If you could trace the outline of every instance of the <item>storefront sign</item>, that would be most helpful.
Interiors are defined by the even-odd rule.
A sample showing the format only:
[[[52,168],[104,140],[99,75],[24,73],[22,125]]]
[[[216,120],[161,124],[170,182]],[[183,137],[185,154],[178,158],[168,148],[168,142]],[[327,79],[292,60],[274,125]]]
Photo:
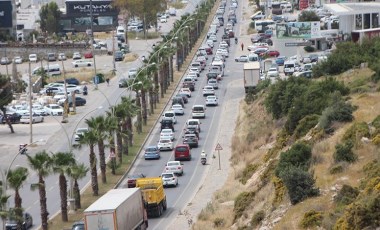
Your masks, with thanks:
[[[12,27],[12,2],[10,1],[0,1],[0,28],[7,28]]]

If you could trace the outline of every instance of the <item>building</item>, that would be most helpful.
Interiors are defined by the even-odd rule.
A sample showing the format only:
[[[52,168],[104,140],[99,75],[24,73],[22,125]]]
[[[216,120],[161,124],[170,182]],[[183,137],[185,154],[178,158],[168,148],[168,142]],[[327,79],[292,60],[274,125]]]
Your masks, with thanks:
[[[19,41],[23,41],[32,31],[40,29],[39,28],[39,24],[37,23],[40,19],[39,14],[39,9],[30,8],[28,9],[23,9],[19,8],[17,12],[17,40]]]
[[[74,31],[75,32],[84,32],[91,28],[91,24],[92,22],[94,32],[106,31],[110,31],[114,30],[118,23],[118,10],[113,7],[111,0],[66,0],[66,13],[62,15],[61,20],[62,30],[66,32]],[[93,19],[91,23],[91,8],[92,5],[92,11]]]
[[[351,37],[353,41],[357,42],[361,42],[365,38],[380,37],[380,25],[379,21],[380,7],[380,2],[359,2],[357,3],[343,3],[325,4],[324,7],[334,15],[338,16],[339,20],[339,29],[338,29],[340,36],[344,39]]]
[[[0,0],[0,33],[8,34],[12,36],[13,37],[15,37],[16,29],[16,8],[15,1],[11,0]]]

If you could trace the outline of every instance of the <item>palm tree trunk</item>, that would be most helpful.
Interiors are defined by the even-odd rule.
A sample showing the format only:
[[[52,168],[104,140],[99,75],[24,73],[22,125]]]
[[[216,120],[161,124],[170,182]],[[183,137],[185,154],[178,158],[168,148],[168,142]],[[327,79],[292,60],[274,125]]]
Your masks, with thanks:
[[[75,202],[75,209],[78,210],[76,209],[81,209],[81,199],[79,185],[77,179],[75,179],[74,182],[74,186],[73,190]]]
[[[91,179],[91,183],[93,194],[93,196],[98,196],[99,194],[98,182],[97,177],[97,173],[96,156],[94,150],[94,145],[90,145],[90,157],[89,155],[90,161]]]
[[[42,230],[48,230],[48,222],[47,224],[48,218],[47,204],[46,191],[45,182],[42,175],[39,175],[39,193],[40,199],[41,217],[41,222]]]
[[[124,121],[121,127],[122,129],[122,139],[123,151],[122,153],[126,155],[130,154],[129,153],[129,132],[127,128],[128,127],[127,122],[126,120],[125,123]]]
[[[122,162],[122,157],[124,148],[123,143],[122,136],[121,134],[123,130],[122,131],[122,127],[120,124],[118,127],[118,130],[116,134],[117,151],[117,153],[120,165]]]
[[[63,222],[67,222],[68,220],[67,202],[67,181],[64,175],[65,174],[60,174],[59,178],[59,182],[61,201],[61,218]]]
[[[140,94],[138,91],[136,94],[136,104],[139,109],[140,107],[140,110],[137,115],[137,123],[136,128],[139,134],[140,133],[142,132],[142,122],[141,105],[141,101]]]
[[[15,213],[18,220],[17,223],[17,229],[22,229],[22,220],[21,222],[22,216],[22,211],[23,213],[22,206],[22,199],[19,192],[19,189],[15,189]],[[5,223],[4,221],[3,223]],[[19,218],[21,219],[18,219]]]
[[[163,72],[163,68],[162,68],[163,66],[161,65],[159,70],[160,72],[160,80],[159,78],[160,83],[158,84],[160,84],[160,88],[161,98],[164,98],[164,87],[163,82],[164,76],[162,76],[166,73]]]
[[[146,125],[147,125],[147,106],[146,93],[145,88],[142,88],[141,90],[141,94],[142,110],[143,124]]]
[[[150,109],[152,114],[154,114],[154,110],[155,104],[154,99],[153,86],[149,88],[149,98],[150,104],[149,102],[150,106]]]
[[[105,184],[107,182],[106,177],[106,166],[105,153],[105,149],[104,142],[101,138],[98,142],[99,157],[101,174],[102,183]]]
[[[127,132],[128,138],[128,142],[127,147],[129,146],[133,146],[133,134],[132,121],[132,117],[128,117],[127,119],[126,126],[126,130],[128,133]],[[126,152],[128,153],[128,148]]]

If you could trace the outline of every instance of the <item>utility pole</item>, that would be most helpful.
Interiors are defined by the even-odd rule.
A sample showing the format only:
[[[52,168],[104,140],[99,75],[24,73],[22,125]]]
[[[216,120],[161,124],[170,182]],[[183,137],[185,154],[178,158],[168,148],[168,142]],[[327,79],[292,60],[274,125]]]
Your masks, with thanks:
[[[30,134],[30,138],[29,143],[32,144],[33,142],[33,125],[32,118],[33,120],[32,107],[32,89],[31,66],[31,62],[29,61],[28,69],[29,81],[28,85],[29,95],[29,122]]]
[[[116,75],[116,69],[115,54],[115,35],[113,30],[112,37],[112,44],[113,48],[112,46],[113,61],[113,69],[112,73]]]
[[[98,81],[97,76],[96,65],[96,61],[94,49],[94,39],[93,22],[93,11],[92,0],[90,0],[90,18],[91,22],[90,26],[91,32],[91,48],[93,56],[94,75],[95,88],[97,89],[98,85],[97,87]]]

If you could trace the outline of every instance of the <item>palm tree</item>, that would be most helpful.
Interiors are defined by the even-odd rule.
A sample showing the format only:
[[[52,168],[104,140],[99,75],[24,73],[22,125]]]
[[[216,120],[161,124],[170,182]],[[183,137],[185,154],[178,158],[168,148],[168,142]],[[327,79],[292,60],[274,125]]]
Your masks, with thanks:
[[[112,108],[111,107],[111,112],[107,112],[107,116],[108,115],[105,119],[105,124],[107,135],[108,141],[109,143],[110,153],[116,153],[115,142],[115,137],[114,139],[115,134],[119,131],[118,121],[117,117],[114,116]],[[116,167],[115,162],[115,158],[112,156],[111,155],[112,173],[114,176],[115,174],[115,169]]]
[[[94,149],[97,142],[96,133],[97,132],[90,129],[89,131],[84,133],[84,134],[79,136],[79,143],[78,147],[80,148],[84,145],[88,145],[90,151],[89,156],[91,175],[91,184],[93,195],[94,196],[98,196],[99,194],[99,189],[97,175],[97,161]]]
[[[17,223],[17,229],[21,229],[22,227],[22,199],[19,192],[20,188],[22,187],[26,180],[28,176],[28,169],[23,167],[19,167],[13,170],[9,170],[7,177],[7,183],[10,188],[14,189],[15,193],[14,201],[15,207],[15,211]]]
[[[54,173],[58,173],[59,175],[59,183],[61,202],[61,218],[63,222],[67,222],[68,221],[67,200],[67,180],[65,174],[68,174],[70,167],[72,167],[76,162],[74,155],[70,152],[58,152],[52,156],[53,164],[52,168]]]
[[[99,154],[99,159],[101,174],[102,183],[104,184],[107,182],[106,177],[106,167],[105,148],[104,139],[106,139],[107,135],[106,131],[107,129],[104,116],[96,116],[98,117],[93,117],[89,119],[86,119],[86,123],[90,129],[94,132],[97,142]]]
[[[38,176],[38,183],[33,185],[32,184],[32,189],[38,186],[40,199],[41,215],[41,222],[42,228],[43,230],[47,230],[48,229],[48,225],[47,221],[48,219],[47,202],[46,193],[45,178],[49,175],[51,174],[52,164],[52,159],[45,150],[42,151],[37,153],[33,156],[27,155],[29,165],[33,170],[37,172]]]
[[[80,191],[78,181],[79,180],[85,177],[87,173],[89,170],[88,166],[87,168],[83,163],[81,164],[76,164],[69,168],[68,174],[74,181],[72,192],[74,194],[72,194],[75,200],[75,208],[76,210],[81,208],[81,204]]]

